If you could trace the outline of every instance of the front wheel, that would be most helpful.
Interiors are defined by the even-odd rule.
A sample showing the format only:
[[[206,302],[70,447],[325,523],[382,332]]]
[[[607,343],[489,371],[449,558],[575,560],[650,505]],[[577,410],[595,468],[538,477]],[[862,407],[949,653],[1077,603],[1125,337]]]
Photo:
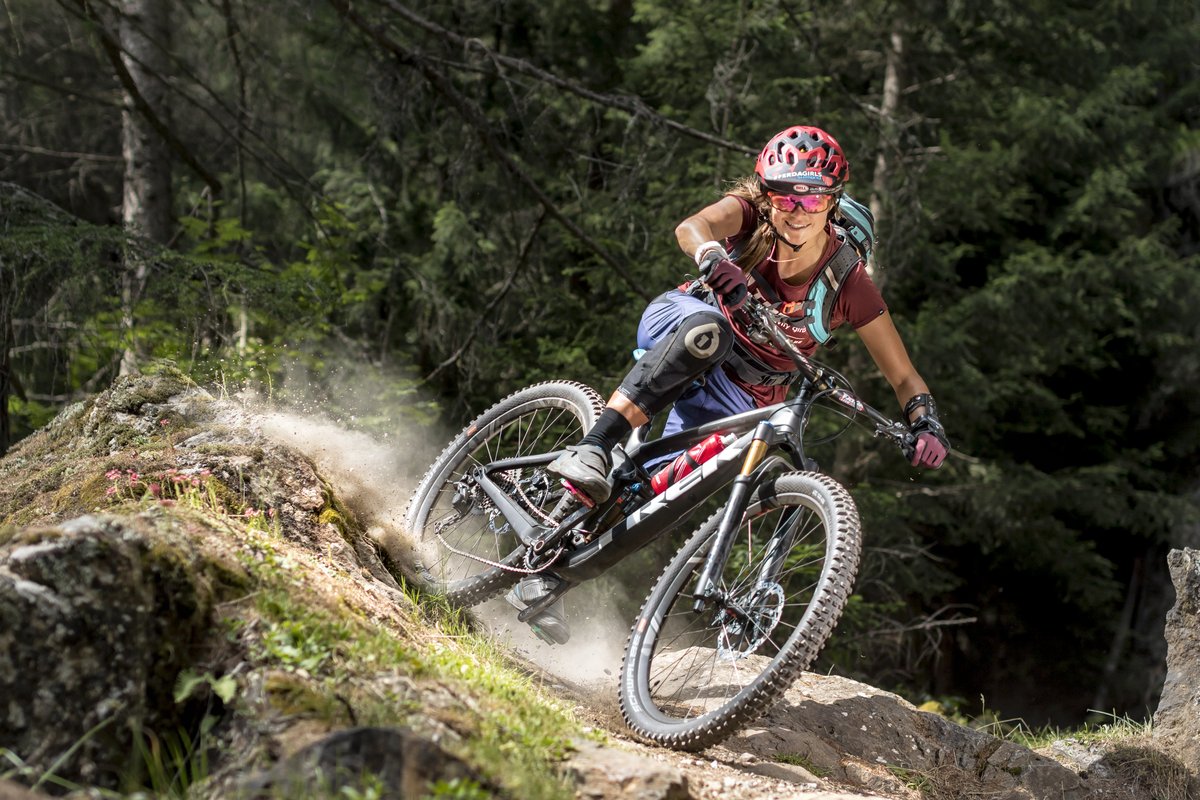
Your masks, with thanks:
[[[716,580],[719,596],[698,613],[692,593],[720,523],[720,510],[706,521],[678,552],[650,593],[630,634],[620,679],[620,705],[626,723],[638,736],[680,750],[699,750],[719,742],[761,714],[814,659],[830,635],[851,591],[861,551],[860,519],[853,501],[846,489],[828,476],[806,472],[785,474],[766,481],[753,493],[724,569]]]
[[[480,415],[439,455],[420,482],[405,512],[405,525],[414,542],[419,571],[427,583],[459,605],[472,605],[487,600],[518,581],[524,548],[514,531],[472,478],[472,468],[502,459],[550,453],[577,442],[592,427],[605,405],[600,395],[589,387],[575,382],[549,381],[517,391]],[[531,515],[545,515],[554,508],[564,489],[540,467],[510,470],[501,480]]]

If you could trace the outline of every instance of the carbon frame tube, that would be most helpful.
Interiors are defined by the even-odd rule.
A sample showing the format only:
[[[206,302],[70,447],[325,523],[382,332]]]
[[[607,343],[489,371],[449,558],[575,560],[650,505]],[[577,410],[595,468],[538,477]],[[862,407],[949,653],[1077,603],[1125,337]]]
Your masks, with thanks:
[[[551,567],[550,573],[574,583],[580,583],[599,576],[620,561],[675,528],[680,520],[720,489],[734,480],[742,465],[742,459],[754,435],[748,432],[682,480],[634,511],[626,518],[588,544],[566,555],[566,561]],[[772,446],[797,429],[802,412],[795,400],[739,415],[736,419],[744,425],[763,422],[769,416],[781,435],[773,437]],[[680,432],[679,441],[697,441],[709,433],[719,430],[729,431],[733,418],[724,418],[721,425],[704,426]],[[636,451],[639,460],[646,455],[644,451]]]

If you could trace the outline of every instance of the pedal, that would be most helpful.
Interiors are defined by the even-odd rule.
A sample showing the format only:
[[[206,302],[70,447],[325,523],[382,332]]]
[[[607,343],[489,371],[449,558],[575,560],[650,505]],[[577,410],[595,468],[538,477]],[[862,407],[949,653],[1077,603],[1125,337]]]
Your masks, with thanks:
[[[576,488],[567,480],[563,478],[562,484],[568,491],[569,495],[574,497],[577,501],[581,503],[589,509],[595,507],[595,501],[587,495]]]

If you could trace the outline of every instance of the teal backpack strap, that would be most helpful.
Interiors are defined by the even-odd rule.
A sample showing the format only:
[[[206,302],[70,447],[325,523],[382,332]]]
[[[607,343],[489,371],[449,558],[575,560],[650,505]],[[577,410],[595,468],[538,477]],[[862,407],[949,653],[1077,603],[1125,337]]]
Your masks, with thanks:
[[[869,208],[848,195],[842,195],[839,199],[834,221],[846,234],[846,239],[859,253],[865,262],[869,260],[875,244],[874,218]]]
[[[833,347],[832,336],[830,326],[835,305],[845,280],[851,271],[862,259],[857,250],[843,238],[839,236],[840,243],[838,248],[826,264],[821,274],[811,287],[804,303],[805,316],[804,320],[809,332],[817,342],[828,347]]]
[[[849,241],[846,232],[836,225],[839,242],[838,248],[826,263],[819,278],[813,283],[802,305],[804,316],[800,319],[817,342],[828,347],[834,347],[834,342],[829,331],[834,307],[844,281],[852,269],[864,259]],[[748,272],[754,286],[770,303],[778,307],[782,302],[778,294],[755,267]]]

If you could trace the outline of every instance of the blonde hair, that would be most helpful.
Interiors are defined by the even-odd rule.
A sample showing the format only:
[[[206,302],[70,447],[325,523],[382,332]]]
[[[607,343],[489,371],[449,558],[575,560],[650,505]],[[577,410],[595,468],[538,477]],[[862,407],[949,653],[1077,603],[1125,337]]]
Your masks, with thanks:
[[[758,224],[742,247],[741,251],[735,260],[744,271],[748,271],[763,261],[767,256],[774,244],[775,238],[774,232],[767,221],[769,217],[769,202],[768,197],[757,176],[748,176],[737,180],[725,196],[739,197],[749,202],[757,214]]]

